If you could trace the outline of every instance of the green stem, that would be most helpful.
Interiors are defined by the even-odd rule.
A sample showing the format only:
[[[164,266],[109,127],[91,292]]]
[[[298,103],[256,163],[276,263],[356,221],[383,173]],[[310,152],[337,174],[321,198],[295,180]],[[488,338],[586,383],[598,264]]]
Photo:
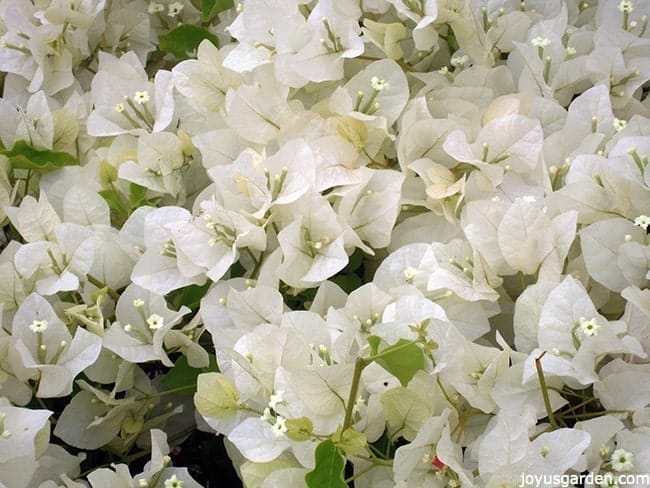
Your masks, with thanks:
[[[116,291],[109,287],[103,282],[95,277],[87,273],[86,277],[89,282],[96,287],[100,289],[105,288],[107,289],[107,292],[110,297],[117,302],[119,300],[120,296]]]
[[[263,416],[263,412],[261,412],[255,409],[241,405],[239,405],[239,410],[245,411],[248,412],[253,413],[259,416]]]
[[[544,350],[535,360],[535,364],[543,397],[544,402],[547,415],[552,428],[554,430],[558,428],[558,425],[555,419],[552,409],[545,379],[541,363],[541,360],[546,353]]]
[[[546,387],[550,390],[555,391],[561,395],[566,395],[574,397],[583,400],[587,397],[584,395],[577,394],[576,392],[569,390],[565,388],[559,388],[551,386]]]
[[[370,465],[363,469],[358,471],[352,476],[346,479],[345,480],[346,485],[347,484],[359,478],[377,466],[374,464],[370,464]]]
[[[628,414],[634,413],[630,410],[606,410],[598,412],[588,412],[574,415],[571,417],[577,420],[583,418],[590,418],[602,416],[610,414],[625,414],[630,415]]]
[[[183,391],[197,387],[196,386],[196,384],[189,384],[191,385],[186,385],[179,387],[154,393],[146,393],[142,392],[149,398],[160,397],[170,394],[176,393],[180,391]]]
[[[373,361],[371,360],[358,357],[355,361],[355,365],[353,375],[352,382],[346,408],[342,431],[343,432],[351,426],[352,422],[352,418],[353,408],[357,398],[361,374],[365,367]]]
[[[393,464],[392,460],[384,460],[372,457],[358,455],[354,457],[356,457],[372,463],[375,465],[390,466],[394,465]]]
[[[576,405],[565,411],[561,412],[560,413],[561,416],[568,414],[569,414],[590,403],[598,400],[595,398],[590,398]]]
[[[251,250],[247,247],[243,249],[249,256],[253,262],[254,266],[250,276],[251,279],[255,279],[259,273],[259,269],[262,263],[262,255],[261,253],[259,259],[256,259],[254,255]]]

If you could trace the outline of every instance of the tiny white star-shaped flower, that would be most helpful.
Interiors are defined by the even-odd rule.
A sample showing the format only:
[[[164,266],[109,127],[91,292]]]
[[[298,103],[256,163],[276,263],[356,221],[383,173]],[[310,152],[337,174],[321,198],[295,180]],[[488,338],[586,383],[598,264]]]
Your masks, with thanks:
[[[147,103],[150,99],[149,95],[147,91],[137,91],[134,96],[134,101],[139,104],[143,104]]]
[[[182,3],[178,2],[174,2],[168,5],[168,16],[174,18],[179,15],[182,10],[183,10],[184,6]]]
[[[380,92],[380,91],[387,90],[390,88],[390,84],[386,81],[375,76],[371,78],[371,85],[373,89]]]
[[[540,36],[539,36],[532,39],[531,42],[534,46],[543,48],[548,46],[549,44],[550,46],[550,40],[547,38]]]
[[[630,471],[634,467],[633,463],[634,457],[633,453],[627,451],[623,449],[616,449],[612,454],[611,461],[613,470],[621,472],[626,471]]]
[[[407,282],[412,282],[415,277],[419,274],[419,272],[416,268],[409,266],[408,267],[404,269],[403,273],[405,278]]]
[[[151,330],[156,330],[161,328],[164,324],[164,318],[157,314],[154,313],[149,316],[146,321],[148,325]]]
[[[600,326],[595,319],[588,320],[582,316],[579,321],[580,329],[586,336],[594,336],[598,335],[598,330]]]
[[[35,333],[39,332],[43,332],[48,329],[48,324],[47,320],[34,320],[30,326],[28,327]]]
[[[162,12],[164,11],[164,5],[160,3],[155,2],[151,2],[148,6],[148,13],[151,14]]]
[[[271,409],[275,409],[276,408],[278,404],[282,403],[284,401],[283,396],[283,390],[277,390],[276,393],[272,394],[270,397],[270,399],[268,404]]]
[[[634,3],[630,1],[626,0],[624,0],[619,3],[618,7],[619,11],[620,11],[624,13],[631,13],[634,9]]]
[[[261,419],[266,421],[269,422],[273,421],[274,419],[274,417],[269,407],[268,407],[264,409],[262,416],[260,416]]]
[[[650,226],[650,217],[649,217],[645,215],[640,215],[634,219],[634,225],[642,228],[647,231],[649,224]]]
[[[182,488],[183,486],[183,481],[178,479],[176,475],[176,473],[169,478],[164,481],[164,488]]]
[[[281,416],[277,416],[275,423],[272,428],[274,433],[277,437],[282,437],[286,433],[288,429],[286,425],[286,420],[285,418]]]
[[[467,63],[469,62],[469,57],[466,55],[461,55],[463,56],[452,57],[450,61],[451,65],[455,67],[461,66],[462,67]]]
[[[618,132],[624,129],[627,126],[627,122],[628,121],[616,118],[613,121],[613,126],[616,132]]]

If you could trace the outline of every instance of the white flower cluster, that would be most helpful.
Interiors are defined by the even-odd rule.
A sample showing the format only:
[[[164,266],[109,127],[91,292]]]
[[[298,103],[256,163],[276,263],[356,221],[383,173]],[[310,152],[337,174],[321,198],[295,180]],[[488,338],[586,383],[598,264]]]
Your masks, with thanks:
[[[528,2],[457,0],[282,0],[208,1],[0,0],[0,72],[0,212],[5,237],[0,259],[0,481],[13,488],[140,486],[200,487],[185,468],[172,466],[167,436],[202,428],[225,436],[229,454],[245,486],[318,486],[325,475],[334,487],[349,468],[357,486],[518,487],[524,476],[598,475],[604,486],[625,486],[625,477],[650,473],[650,363],[650,97],[650,2],[613,0]],[[126,462],[141,457],[139,449],[151,450],[151,461],[135,476]],[[95,451],[81,471],[82,456],[67,451]],[[107,467],[87,465],[103,458]]]

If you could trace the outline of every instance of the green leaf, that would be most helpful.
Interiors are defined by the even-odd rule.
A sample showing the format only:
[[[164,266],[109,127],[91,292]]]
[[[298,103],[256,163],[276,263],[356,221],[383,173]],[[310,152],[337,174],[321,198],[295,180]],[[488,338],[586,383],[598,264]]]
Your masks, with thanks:
[[[143,186],[139,185],[135,183],[130,183],[130,192],[129,199],[131,208],[138,208],[145,199],[147,188]]]
[[[346,266],[346,270],[355,271],[363,264],[364,254],[362,250],[357,248],[349,258],[348,266]]]
[[[159,48],[163,51],[169,52],[180,59],[185,59],[189,57],[189,53],[195,52],[201,42],[205,39],[210,40],[215,46],[219,47],[219,42],[216,36],[206,29],[198,26],[187,24],[182,24],[167,33],[159,37]]]
[[[207,280],[205,284],[201,285],[191,285],[173,292],[168,295],[168,301],[176,310],[182,306],[190,307],[190,310],[195,311],[199,308],[201,299],[206,295],[208,290],[212,283],[212,280]]]
[[[315,468],[305,475],[305,480],[309,488],[347,488],[343,475],[344,475],[345,460],[339,449],[335,445],[332,440],[328,439],[320,443],[316,449],[315,454]]]
[[[186,356],[180,356],[176,361],[174,365],[165,375],[160,382],[169,389],[176,389],[191,385],[195,385],[193,389],[188,387],[186,391],[179,392],[179,394],[186,395],[194,394],[196,390],[197,379],[200,373],[215,372],[219,370],[216,361],[216,357],[213,355],[209,355],[210,363],[206,368],[199,369],[191,367],[188,363]]]
[[[105,160],[100,161],[99,176],[99,181],[101,185],[106,186],[118,180],[118,169]]]
[[[406,386],[413,377],[418,371],[423,369],[425,365],[424,354],[419,346],[413,342],[401,339],[394,345],[381,348],[382,341],[378,336],[371,336],[367,339],[374,356],[380,354],[382,356],[374,360],[387,371],[398,379],[403,386]]]
[[[360,287],[363,283],[360,277],[353,273],[346,273],[344,274],[339,274],[330,278],[330,280],[336,284],[344,291],[348,294]]]
[[[0,154],[4,155],[8,157],[13,168],[45,170],[52,170],[67,166],[77,165],[78,161],[75,157],[65,152],[35,149],[22,139],[16,142],[11,150],[1,149]]]
[[[226,10],[231,9],[234,5],[233,0],[202,0],[202,16],[204,22],[209,22],[219,13]]]
[[[129,211],[125,207],[120,194],[115,189],[111,188],[111,189],[102,190],[98,192],[104,199],[107,203],[111,212],[111,224],[119,228],[125,222],[129,215]]]
[[[379,346],[381,343],[381,338],[377,336],[372,335],[367,337],[367,341],[371,348],[372,355],[376,355],[378,352]]]

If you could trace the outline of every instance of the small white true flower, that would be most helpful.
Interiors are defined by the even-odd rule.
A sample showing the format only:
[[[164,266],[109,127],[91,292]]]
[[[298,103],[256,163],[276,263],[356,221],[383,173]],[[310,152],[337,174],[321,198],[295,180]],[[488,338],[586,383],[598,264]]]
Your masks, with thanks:
[[[147,10],[149,14],[159,13],[164,11],[164,5],[160,3],[154,2],[150,2]]]
[[[469,57],[466,55],[461,55],[463,56],[452,57],[450,61],[450,64],[455,67],[464,67],[469,61]]]
[[[128,333],[132,331],[132,325],[130,324],[126,324],[125,326],[124,324],[123,330]]]
[[[133,300],[133,305],[135,308],[139,308],[144,306],[145,303],[143,299],[139,298],[137,298]]]
[[[594,336],[598,335],[598,330],[600,326],[594,318],[588,320],[582,316],[579,321],[580,330],[587,336]]]
[[[569,56],[573,56],[575,55],[577,51],[576,51],[575,47],[569,46],[566,49],[566,54]]]
[[[148,92],[146,90],[144,91],[137,91],[134,96],[134,101],[139,104],[143,104],[147,103],[150,99]]]
[[[547,47],[550,43],[551,41],[547,38],[540,36],[539,36],[532,39],[531,42],[533,46],[543,48]]]
[[[625,234],[624,239],[625,242],[630,242],[632,240],[632,236],[629,234]]]
[[[618,7],[619,11],[620,11],[624,13],[631,13],[634,9],[634,3],[630,1],[626,0],[624,0],[619,3]]]
[[[31,331],[35,333],[39,332],[43,332],[48,329],[48,324],[47,320],[34,320],[30,326],[29,327]]]
[[[616,132],[618,132],[624,129],[627,125],[627,121],[622,119],[614,118],[613,122],[613,126]]]
[[[164,324],[164,318],[159,315],[155,313],[154,313],[149,316],[146,321],[148,325],[151,330],[156,330],[161,328]]]
[[[283,396],[283,390],[277,390],[276,393],[272,394],[270,397],[269,402],[268,404],[269,408],[274,409],[276,408],[278,404],[282,403],[284,401]]]
[[[288,429],[286,425],[286,419],[281,416],[277,416],[275,423],[272,428],[274,433],[277,437],[282,437],[286,433]]]
[[[268,407],[264,409],[263,414],[260,418],[265,421],[270,422],[274,420],[274,417],[271,412],[270,407],[269,409]]]
[[[419,274],[419,271],[415,268],[408,266],[408,267],[404,269],[403,273],[405,278],[407,282],[412,282],[415,277]]]
[[[391,87],[390,86],[389,82],[386,81],[375,76],[371,78],[371,85],[374,90],[379,91],[387,90]]]
[[[149,483],[146,479],[142,478],[138,481],[138,486],[141,488],[146,488],[149,484]]]
[[[178,2],[174,2],[168,5],[168,16],[172,18],[174,18],[179,15],[182,10],[183,10],[184,6],[182,3]]]
[[[182,488],[183,486],[183,481],[179,480],[175,474],[169,478],[164,481],[164,488]]]
[[[115,111],[119,113],[123,112],[125,109],[125,108],[123,103],[119,103],[115,105]]]
[[[650,224],[650,217],[649,217],[645,215],[640,215],[634,219],[634,225],[642,228],[647,231]]]
[[[624,471],[630,471],[634,467],[633,463],[634,457],[633,453],[627,451],[623,449],[616,449],[612,454],[611,461],[613,470],[621,472]]]

